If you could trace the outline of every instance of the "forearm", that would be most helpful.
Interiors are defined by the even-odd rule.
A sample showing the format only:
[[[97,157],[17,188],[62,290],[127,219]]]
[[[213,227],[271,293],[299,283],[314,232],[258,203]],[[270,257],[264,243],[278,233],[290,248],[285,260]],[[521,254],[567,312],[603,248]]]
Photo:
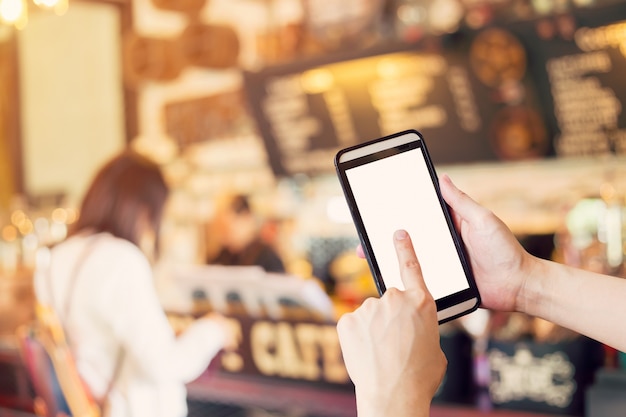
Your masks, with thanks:
[[[590,337],[622,351],[626,351],[626,331],[624,331],[623,319],[626,315],[626,279],[599,274],[536,258],[535,264],[518,297],[517,306],[518,310],[544,319]]]

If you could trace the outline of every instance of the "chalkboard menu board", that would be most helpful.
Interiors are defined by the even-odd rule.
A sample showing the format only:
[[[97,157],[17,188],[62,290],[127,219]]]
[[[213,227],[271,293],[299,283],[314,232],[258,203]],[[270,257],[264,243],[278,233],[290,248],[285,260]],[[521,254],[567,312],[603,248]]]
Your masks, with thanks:
[[[444,139],[449,139],[459,146],[449,148],[445,158],[449,161],[460,161],[474,159],[493,159],[495,155],[484,142],[473,138],[480,129],[481,122],[466,68],[461,65],[451,64],[443,55],[405,50],[387,51],[383,53],[374,53],[369,55],[337,57],[334,62],[296,64],[270,68],[261,72],[245,74],[245,88],[260,131],[267,147],[273,169],[277,175],[310,174],[329,172],[333,169],[333,157],[340,148],[409,128],[418,129],[424,133],[434,155]],[[455,97],[449,86],[451,80],[459,87],[456,91],[464,97]],[[463,100],[469,103],[463,108]],[[437,132],[436,136],[428,133]]]
[[[626,104],[626,3],[620,2],[609,6],[591,9],[579,9],[567,16],[538,22],[533,25],[518,25],[511,28],[524,43],[535,61],[529,69],[545,107],[545,117],[550,136],[554,142],[555,154],[560,157],[579,156],[596,156],[609,154],[626,155],[626,114],[622,111]]]
[[[626,22],[617,24],[621,15],[626,20],[626,5],[618,4],[610,7],[586,9],[568,14],[571,31],[567,33],[563,23],[556,18],[546,21],[553,29],[553,35],[546,35],[543,20],[522,22],[504,27],[493,26],[477,31],[463,31],[441,39],[436,50],[422,45],[382,45],[367,51],[357,51],[314,61],[291,63],[244,74],[244,86],[250,107],[267,150],[275,175],[313,174],[333,172],[333,156],[341,148],[407,129],[417,129],[423,133],[435,162],[448,164],[580,155],[596,155],[603,152],[626,153],[626,120],[621,114],[620,97],[626,99],[626,83],[620,80],[626,72]]]

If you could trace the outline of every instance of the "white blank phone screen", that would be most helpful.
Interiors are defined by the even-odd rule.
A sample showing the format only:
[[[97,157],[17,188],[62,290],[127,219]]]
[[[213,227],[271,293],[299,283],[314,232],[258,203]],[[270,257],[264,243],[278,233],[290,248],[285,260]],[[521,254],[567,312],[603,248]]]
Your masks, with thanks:
[[[393,233],[399,229],[406,229],[411,237],[423,274],[426,284],[434,299],[439,299],[470,287],[467,280],[431,179],[421,148],[411,150],[349,169],[346,172],[355,200],[384,282],[387,288],[394,287],[404,289],[400,276],[398,262],[393,242]]]

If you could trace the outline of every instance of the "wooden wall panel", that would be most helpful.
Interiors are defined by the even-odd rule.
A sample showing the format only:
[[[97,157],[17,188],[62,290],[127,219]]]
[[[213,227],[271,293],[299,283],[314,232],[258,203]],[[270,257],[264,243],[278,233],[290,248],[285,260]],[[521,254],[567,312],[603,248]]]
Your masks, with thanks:
[[[19,106],[17,55],[16,41],[12,34],[0,42],[0,97],[0,210],[8,207],[12,195],[23,191],[21,150],[20,141]]]

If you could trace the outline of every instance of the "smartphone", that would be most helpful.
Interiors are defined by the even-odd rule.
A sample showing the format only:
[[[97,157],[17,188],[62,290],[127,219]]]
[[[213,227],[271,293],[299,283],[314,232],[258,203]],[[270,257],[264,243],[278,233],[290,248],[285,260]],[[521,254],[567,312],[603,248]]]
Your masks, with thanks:
[[[335,164],[338,176],[371,271],[380,295],[391,287],[404,288],[400,275],[398,262],[393,241],[393,233],[399,229],[405,229],[410,234],[428,289],[436,301],[438,318],[440,324],[474,311],[480,305],[480,297],[462,241],[454,226],[448,207],[441,195],[437,176],[422,135],[417,130],[408,130],[341,150],[335,156]]]

